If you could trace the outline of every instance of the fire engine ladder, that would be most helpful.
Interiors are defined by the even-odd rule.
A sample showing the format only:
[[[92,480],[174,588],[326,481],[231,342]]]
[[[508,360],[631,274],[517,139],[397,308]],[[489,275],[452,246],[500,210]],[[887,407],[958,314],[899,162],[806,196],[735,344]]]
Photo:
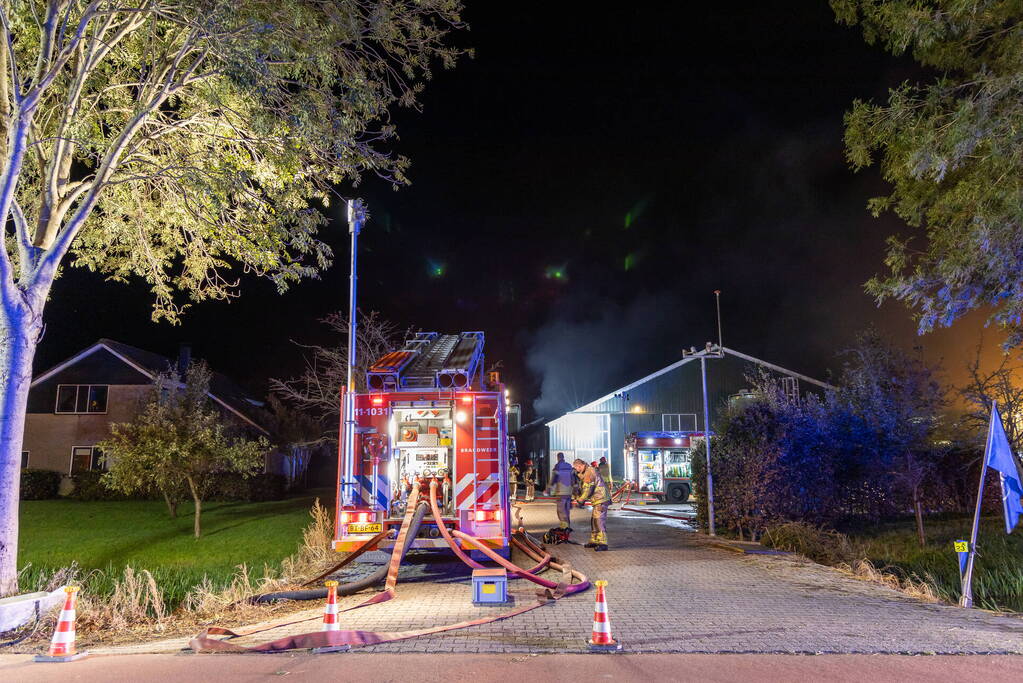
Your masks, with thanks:
[[[494,404],[495,412],[491,415],[476,415],[476,404],[474,400],[473,409],[474,413],[473,448],[473,464],[476,477],[474,484],[475,490],[473,500],[473,519],[475,520],[481,497],[492,484],[492,477],[496,476],[500,487],[501,460],[500,435],[498,420],[498,405]],[[480,463],[486,463],[494,466],[486,468],[491,472],[484,481],[479,480]],[[480,457],[480,448],[493,449],[486,452],[487,457]]]
[[[442,369],[447,358],[455,347],[459,339],[459,335],[436,335],[428,347],[422,350],[417,359],[402,374],[402,388],[433,388],[436,384],[436,375],[438,370]]]
[[[443,368],[438,370],[438,386],[443,387],[469,387],[473,382],[474,375],[480,372],[480,381],[478,385],[482,385],[484,332],[463,332],[458,337],[457,343],[444,362]]]

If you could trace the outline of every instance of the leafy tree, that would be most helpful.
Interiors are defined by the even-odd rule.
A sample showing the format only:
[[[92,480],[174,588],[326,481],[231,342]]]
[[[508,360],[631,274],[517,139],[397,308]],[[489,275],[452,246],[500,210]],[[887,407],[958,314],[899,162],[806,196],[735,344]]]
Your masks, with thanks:
[[[777,463],[781,451],[776,434],[779,424],[766,401],[757,401],[727,411],[718,436],[713,438],[711,456],[714,479],[716,524],[737,534],[741,540],[747,536],[754,542],[776,518],[780,469]],[[706,444],[701,440],[692,454],[692,480],[701,488],[706,481]],[[697,506],[698,524],[707,528],[709,512],[706,497],[700,495]]]
[[[16,590],[19,462],[32,362],[52,284],[62,266],[77,264],[117,281],[143,280],[154,294],[154,318],[176,321],[188,302],[236,297],[240,271],[269,278],[281,289],[329,264],[331,251],[317,236],[337,186],[372,172],[400,186],[408,162],[383,148],[396,132],[388,117],[391,106],[414,107],[421,84],[436,61],[451,66],[461,51],[444,44],[448,31],[461,27],[459,0],[8,0],[0,4],[0,322],[0,595]]]
[[[834,403],[846,406],[866,424],[867,451],[878,465],[877,472],[888,476],[877,483],[879,492],[891,491],[904,494],[911,501],[916,517],[920,546],[926,545],[923,523],[922,506],[923,485],[934,474],[936,465],[944,451],[936,446],[934,436],[946,405],[944,391],[937,377],[937,371],[925,363],[918,354],[909,354],[891,345],[875,331],[869,330],[859,335],[856,346],[845,352],[847,358],[838,390],[833,398]]]
[[[305,370],[297,377],[290,379],[271,379],[271,391],[290,405],[315,418],[323,425],[322,440],[333,440],[337,438],[340,415],[340,389],[347,386],[348,318],[342,312],[335,312],[320,320],[339,338],[336,343],[328,346],[296,344],[308,352]],[[376,311],[361,315],[356,330],[356,365],[354,369],[356,391],[366,392],[366,373],[371,364],[386,353],[393,350],[401,337],[398,326],[381,318]]]
[[[923,540],[922,505],[926,485],[936,480],[945,450],[937,445],[936,432],[944,402],[935,371],[913,355],[899,351],[872,331],[862,334],[848,353],[840,383],[820,396],[810,393],[796,399],[786,394],[776,377],[762,371],[749,377],[757,399],[727,411],[712,450],[717,518],[722,528],[758,536],[769,523],[782,520],[832,525],[848,518],[877,519],[904,512],[910,504],[917,514],[918,532]],[[700,483],[705,475],[704,455],[693,453],[693,480]],[[697,521],[706,524],[705,502],[701,501]]]
[[[173,372],[158,376],[148,402],[132,422],[111,425],[112,437],[101,444],[109,464],[109,470],[103,477],[110,487],[128,494],[154,488],[161,490],[171,508],[171,498],[184,487],[194,501],[194,536],[201,537],[201,502],[208,496],[218,477],[230,471],[249,475],[259,468],[270,445],[265,438],[250,440],[228,428],[209,397],[210,370],[202,363],[192,363],[187,370],[184,385]]]
[[[1007,0],[830,0],[839,22],[860,26],[868,44],[879,43],[894,55],[911,54],[929,76],[926,83],[904,83],[890,91],[886,105],[857,100],[845,117],[847,159],[857,171],[879,160],[882,176],[891,186],[890,194],[872,199],[868,206],[875,215],[892,210],[912,228],[911,235],[889,237],[885,263],[889,273],[871,278],[866,289],[881,301],[891,296],[906,303],[917,315],[920,333],[951,323],[978,306],[993,308],[991,319],[1008,331],[1007,347],[1023,344],[1023,249],[1019,240],[1023,225],[1023,156],[1019,155],[1023,103],[1023,6]]]

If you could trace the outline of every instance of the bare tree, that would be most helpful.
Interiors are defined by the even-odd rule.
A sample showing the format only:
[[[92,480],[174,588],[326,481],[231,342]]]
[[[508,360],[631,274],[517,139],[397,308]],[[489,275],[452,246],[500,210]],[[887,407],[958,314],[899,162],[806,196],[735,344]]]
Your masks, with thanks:
[[[293,342],[306,351],[306,368],[299,376],[291,379],[271,378],[271,391],[289,404],[320,421],[324,426],[323,440],[336,440],[340,415],[340,390],[347,385],[348,317],[340,312],[335,312],[320,320],[338,337],[337,343],[331,346],[309,345]],[[397,325],[382,319],[376,311],[360,315],[356,336],[355,386],[357,391],[366,391],[366,373],[371,363],[395,348],[402,336]]]
[[[975,357],[967,366],[969,382],[959,390],[959,395],[975,409],[963,416],[963,425],[982,436],[986,433],[991,414],[992,402],[997,401],[1007,436],[1015,452],[1019,453],[1023,443],[1023,378],[1023,364],[1009,354],[1003,354],[998,366],[988,372],[981,368],[981,348],[978,344]]]

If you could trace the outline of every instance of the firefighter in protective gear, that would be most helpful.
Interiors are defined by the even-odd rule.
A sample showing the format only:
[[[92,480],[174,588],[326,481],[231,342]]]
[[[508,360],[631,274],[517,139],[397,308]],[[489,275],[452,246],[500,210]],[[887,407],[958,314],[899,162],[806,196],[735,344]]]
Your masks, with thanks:
[[[559,521],[559,528],[571,530],[570,523],[571,502],[573,491],[573,483],[574,471],[572,465],[566,462],[564,453],[558,453],[556,463],[551,473],[549,488],[549,494],[557,498],[557,514]]]
[[[533,501],[535,498],[536,471],[531,460],[527,460],[523,476],[526,486],[526,501]]]
[[[573,464],[575,471],[579,474],[580,482],[580,492],[576,499],[576,503],[582,508],[587,501],[592,504],[590,541],[584,547],[593,548],[597,551],[604,551],[608,549],[607,543],[606,524],[607,512],[610,501],[610,491],[608,486],[595,468],[580,459],[576,459]]]
[[[611,476],[609,463],[607,461],[606,457],[601,457],[596,467],[598,472],[610,489],[613,488],[613,482]]]
[[[519,481],[519,476],[520,472],[517,464],[512,463],[509,468],[510,499],[513,501],[517,500],[517,492]]]

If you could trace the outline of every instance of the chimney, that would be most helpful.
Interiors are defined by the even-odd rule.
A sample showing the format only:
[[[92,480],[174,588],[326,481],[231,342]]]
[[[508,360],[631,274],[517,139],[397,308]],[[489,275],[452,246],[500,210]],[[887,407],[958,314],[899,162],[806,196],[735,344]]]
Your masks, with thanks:
[[[183,380],[186,374],[188,367],[191,362],[191,346],[188,342],[179,344],[179,349],[177,365],[177,371],[181,379]]]

